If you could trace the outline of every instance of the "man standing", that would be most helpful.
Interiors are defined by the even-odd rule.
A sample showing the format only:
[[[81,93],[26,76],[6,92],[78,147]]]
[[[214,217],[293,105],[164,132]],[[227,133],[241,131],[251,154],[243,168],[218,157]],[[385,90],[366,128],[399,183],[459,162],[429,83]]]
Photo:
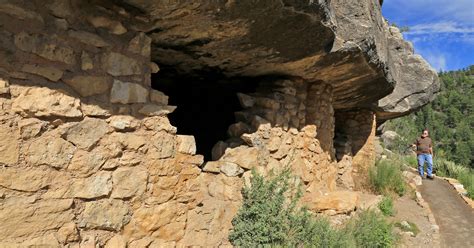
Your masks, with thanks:
[[[425,160],[428,164],[427,169],[427,178],[433,180],[434,178],[432,174],[432,169],[433,163],[432,156],[433,154],[432,141],[430,137],[428,137],[428,130],[424,129],[422,133],[421,137],[418,137],[413,145],[414,146],[416,146],[417,159],[418,163],[418,170],[421,177],[424,178],[424,166]]]

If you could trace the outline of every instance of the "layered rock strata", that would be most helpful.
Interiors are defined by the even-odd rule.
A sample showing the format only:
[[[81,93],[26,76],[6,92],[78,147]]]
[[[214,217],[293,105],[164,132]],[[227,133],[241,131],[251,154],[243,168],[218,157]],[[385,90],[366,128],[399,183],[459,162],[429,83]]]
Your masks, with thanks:
[[[378,1],[353,2],[347,6],[337,1],[306,4],[290,1],[218,2],[158,5],[158,1],[49,1],[0,1],[0,247],[126,247],[207,246],[230,245],[227,239],[233,217],[241,204],[241,188],[249,179],[251,167],[264,174],[290,166],[304,190],[304,201],[314,212],[330,214],[348,214],[361,204],[358,193],[348,191],[358,188],[368,166],[374,163],[373,148],[376,116],[392,110],[374,104],[393,90],[405,74],[406,55],[402,50],[397,58],[387,47],[387,26],[380,15]],[[229,77],[271,75],[274,79],[261,82],[255,93],[238,95],[243,110],[236,114],[236,123],[229,127],[229,139],[218,142],[212,151],[214,160],[205,162],[202,155],[196,154],[196,143],[193,136],[179,134],[179,129],[171,125],[167,116],[180,106],[170,106],[166,95],[151,88],[150,74],[159,72],[159,65],[175,67],[178,73],[193,73],[202,69],[220,71]],[[436,82],[429,69],[419,80]],[[412,105],[407,109],[395,110],[396,115],[412,111]],[[414,58],[412,69],[417,72],[419,59]],[[393,45],[401,40],[395,35]],[[406,100],[410,92],[400,96]],[[417,107],[426,100],[418,100]]]

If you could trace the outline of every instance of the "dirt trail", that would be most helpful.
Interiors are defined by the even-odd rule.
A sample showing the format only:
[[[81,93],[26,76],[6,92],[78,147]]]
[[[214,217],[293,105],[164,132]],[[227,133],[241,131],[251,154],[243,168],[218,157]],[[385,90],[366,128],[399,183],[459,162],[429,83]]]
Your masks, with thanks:
[[[419,188],[424,199],[429,205],[432,210],[436,220],[440,228],[441,243],[441,247],[474,247],[474,210],[465,203],[449,183],[441,179],[432,180],[423,180],[423,185]]]

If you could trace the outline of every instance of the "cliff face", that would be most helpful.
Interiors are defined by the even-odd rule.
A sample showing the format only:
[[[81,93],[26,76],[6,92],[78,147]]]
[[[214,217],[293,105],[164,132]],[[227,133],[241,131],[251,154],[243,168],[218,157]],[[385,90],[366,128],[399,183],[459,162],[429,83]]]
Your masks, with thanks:
[[[381,14],[379,1],[213,1],[190,4],[178,1],[174,4],[162,4],[158,1],[129,0],[125,1],[148,15],[153,24],[145,29],[152,39],[152,58],[161,64],[174,66],[185,73],[207,69],[218,70],[228,76],[245,76],[274,75],[298,78],[308,82],[323,82],[331,85],[334,91],[334,100],[333,105],[335,109],[346,109],[362,107],[376,109],[379,116],[384,119],[405,114],[427,103],[439,89],[436,72],[419,56],[413,54],[413,48],[404,40],[397,28],[388,26]]]
[[[381,15],[378,1],[208,1],[189,3],[133,0],[117,1],[4,1],[0,4],[0,246],[27,246],[31,245],[60,246],[150,247],[198,245],[207,246],[226,245],[232,219],[240,205],[242,185],[248,181],[253,166],[262,174],[289,166],[303,184],[305,202],[313,211],[334,214],[348,213],[361,206],[357,192],[374,160],[373,141],[377,119],[383,120],[408,113],[428,102],[439,88],[435,72],[405,42],[396,28],[388,27]],[[213,161],[205,161],[195,137],[182,131],[179,127],[208,126],[212,123],[228,124],[227,137],[220,137],[210,152]],[[217,108],[216,115],[201,119],[210,111],[202,102],[220,106],[228,106],[234,99],[238,109],[230,123],[224,123],[222,108]],[[193,96],[193,89],[201,90],[204,83],[210,99],[197,95],[192,103],[186,96],[180,103],[180,95]],[[172,113],[191,106],[183,119],[176,119]],[[221,89],[230,97],[216,101]],[[214,127],[203,130],[210,137]],[[170,92],[168,96],[157,89]]]

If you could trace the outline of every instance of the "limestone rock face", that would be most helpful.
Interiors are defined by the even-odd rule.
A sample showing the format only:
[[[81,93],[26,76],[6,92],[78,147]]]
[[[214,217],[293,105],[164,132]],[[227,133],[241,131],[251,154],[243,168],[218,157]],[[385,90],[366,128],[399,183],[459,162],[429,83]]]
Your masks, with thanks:
[[[39,138],[32,141],[28,147],[26,153],[27,155],[26,160],[33,165],[47,165],[56,168],[63,168],[67,167],[72,158],[75,151],[75,147],[70,143],[61,138],[52,136],[43,136]]]
[[[19,151],[18,137],[17,133],[13,129],[6,125],[0,125],[0,164],[13,164],[17,162],[18,161]]]
[[[52,116],[65,117],[82,117],[82,113],[80,109],[80,101],[59,91],[50,89],[43,87],[38,88],[30,88],[20,94],[13,103],[12,110],[25,116],[48,117]]]
[[[137,195],[143,194],[146,188],[146,184],[148,176],[148,174],[145,170],[141,169],[123,168],[118,168],[113,174],[113,180],[114,188],[112,192],[111,197],[116,198],[128,198]]]
[[[74,78],[63,80],[68,84],[76,91],[81,95],[85,97],[105,93],[110,89],[111,85],[110,79],[106,77],[94,76],[75,76]]]
[[[140,74],[141,72],[140,66],[137,61],[131,58],[121,54],[117,53],[108,53],[103,59],[104,67],[106,71],[110,74],[114,76],[118,76],[133,75]]]
[[[62,77],[63,73],[62,71],[56,68],[52,67],[45,67],[43,66],[27,64],[23,66],[21,70],[29,73],[39,75],[48,79],[52,81],[57,81]]]
[[[27,237],[37,237],[46,231],[59,228],[66,223],[71,222],[74,216],[71,210],[73,203],[71,199],[40,200],[37,202],[32,202],[31,199],[25,198],[11,198],[0,205],[0,220],[2,224],[0,226],[0,240],[6,240],[10,238]]]
[[[334,88],[334,109],[346,109],[360,107],[372,107],[381,119],[391,118],[408,113],[429,102],[440,87],[436,73],[419,55],[414,55],[411,45],[404,41],[398,30],[389,26],[382,16],[380,1],[355,0],[345,1],[313,1],[302,3],[294,1],[233,2],[229,3],[219,2],[191,5],[183,2],[172,7],[188,13],[184,16],[171,14],[168,7],[157,0],[153,1],[126,0],[127,3],[140,9],[146,13],[151,13],[150,18],[155,21],[155,25],[145,30],[152,30],[156,27],[174,27],[166,32],[150,32],[153,42],[153,60],[163,65],[171,65],[183,73],[191,74],[210,67],[219,69],[227,76],[240,76],[281,75],[296,76],[311,82],[323,81]],[[245,99],[245,104],[251,104],[251,99]],[[202,54],[207,54],[206,59],[200,59]],[[186,51],[180,49],[183,45],[187,47]],[[386,97],[377,104],[377,100]],[[260,13],[266,13],[264,18]]]
[[[303,187],[303,204],[310,205],[312,211],[331,215],[347,214],[359,208],[374,207],[380,197],[366,197],[356,192],[369,167],[375,162],[373,141],[377,114],[382,120],[407,113],[422,105],[437,90],[434,73],[403,39],[396,29],[389,27],[380,14],[380,1],[333,0],[307,1],[215,1],[189,2],[177,1],[171,5],[156,0],[92,1],[50,0],[43,4],[22,1],[6,0],[0,4],[0,185],[0,247],[231,247],[228,237],[234,217],[242,203],[242,187],[249,182],[252,168],[264,176],[290,167],[295,181]],[[227,131],[228,139],[218,141],[211,152],[214,161],[205,162],[193,135],[177,133],[181,123],[171,124],[168,115],[181,106],[170,106],[176,99],[152,88],[157,85],[200,78],[204,73],[225,89],[234,91],[241,105]],[[410,81],[422,82],[415,92],[410,91]],[[245,84],[242,95],[235,90]],[[217,117],[208,121],[219,122],[225,119]]]
[[[65,63],[70,65],[75,63],[74,52],[72,48],[67,46],[59,45],[58,46],[59,42],[53,38],[47,37],[43,35],[34,34],[30,34],[23,32],[15,36],[15,45],[20,49],[26,52],[31,52],[40,56],[47,59],[51,60]]]
[[[440,84],[436,72],[420,55],[414,54],[412,45],[404,40],[398,28],[394,27],[389,27],[389,34],[388,45],[392,55],[393,66],[395,69],[393,75],[397,81],[394,91],[389,95],[379,100],[377,108],[377,116],[381,121],[401,116],[409,113],[420,108],[434,99],[436,93],[440,91]]]
[[[110,101],[113,103],[121,103],[125,104],[130,103],[143,103],[147,102],[148,94],[148,90],[139,84],[124,82],[115,79],[111,91],[111,96]]]
[[[129,210],[127,205],[123,201],[119,200],[99,200],[101,201],[87,202],[85,205],[85,209],[83,213],[82,219],[79,225],[83,225],[87,228],[93,229],[112,230],[118,231],[128,222],[129,218]]]
[[[66,140],[76,145],[77,147],[88,150],[99,141],[102,136],[108,131],[108,126],[106,122],[100,119],[92,118],[86,118],[85,120],[75,125],[68,129],[64,136]]]

